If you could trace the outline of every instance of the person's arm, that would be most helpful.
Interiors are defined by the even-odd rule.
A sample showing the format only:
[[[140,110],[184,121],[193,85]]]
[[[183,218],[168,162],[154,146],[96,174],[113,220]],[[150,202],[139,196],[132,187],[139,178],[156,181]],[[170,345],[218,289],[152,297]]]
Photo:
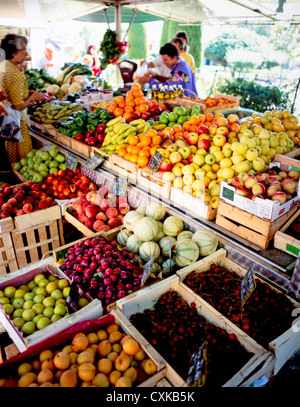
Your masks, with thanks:
[[[169,77],[167,77],[159,75],[155,73],[152,73],[148,76],[150,77],[157,80],[158,81],[162,83],[164,83],[169,79],[171,78]]]
[[[25,109],[31,104],[33,103],[41,100],[44,99],[44,96],[38,89],[31,94],[29,95],[27,99],[25,99],[22,103],[16,104],[12,103],[12,108],[15,110],[21,111]]]

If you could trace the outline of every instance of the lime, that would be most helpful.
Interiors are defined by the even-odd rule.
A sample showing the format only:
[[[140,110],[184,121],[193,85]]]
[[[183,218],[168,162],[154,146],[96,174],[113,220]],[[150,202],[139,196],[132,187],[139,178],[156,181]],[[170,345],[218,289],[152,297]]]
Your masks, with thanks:
[[[35,330],[35,324],[31,321],[27,321],[29,322],[24,322],[26,323],[22,326],[21,331],[26,334],[28,335],[32,334]]]
[[[5,287],[4,291],[4,295],[8,298],[13,298],[16,291],[16,288],[12,286],[8,286],[6,287]]]
[[[65,287],[63,290],[63,295],[66,299],[69,295],[70,291],[70,287]]]
[[[63,299],[59,299],[55,301],[55,306],[59,304],[61,304],[65,305],[66,301],[66,299],[62,298]]]
[[[38,322],[41,318],[44,318],[43,314],[38,314],[32,319],[32,323],[33,321],[36,327]]]
[[[51,323],[50,319],[46,318],[47,317],[43,317],[41,318],[40,318],[36,325],[39,330],[44,328],[50,324],[51,324]]]
[[[187,115],[190,115],[192,110],[191,106],[185,106],[185,111]]]
[[[88,299],[87,299],[83,297],[81,297],[78,302],[79,307],[81,308],[85,306],[89,303]]]
[[[23,309],[15,309],[13,313],[13,318],[15,318],[22,317]]]
[[[169,122],[168,125],[169,127],[173,127],[178,123],[174,122]]]
[[[187,122],[187,120],[186,116],[182,115],[181,114],[177,121],[178,124],[183,124],[186,120]]]
[[[21,297],[19,298],[15,298],[12,303],[12,304],[15,309],[19,309],[23,308],[25,302],[23,298]]]
[[[58,277],[54,275],[50,274],[48,278],[48,281],[51,282],[56,282],[57,284]]]
[[[20,289],[24,291],[25,292],[29,292],[29,289],[27,285],[23,284],[22,285],[18,287]]]
[[[33,281],[35,280],[31,280],[27,285],[27,287],[28,287],[31,292],[35,286],[36,288],[37,286],[37,284]]]
[[[64,279],[59,279],[57,283],[59,289],[63,290],[65,288],[69,286],[69,284],[68,280]]]
[[[173,112],[171,112],[168,117],[169,121],[172,122],[176,122],[178,118],[178,114],[177,114]]]
[[[27,292],[26,294],[25,292],[24,299],[25,301],[29,300],[33,300],[35,294],[32,292]]]
[[[34,296],[33,301],[36,304],[42,304],[44,299],[45,299],[45,296],[40,294],[38,294]]]
[[[30,321],[35,317],[36,313],[33,309],[28,309],[24,310],[22,314],[22,319],[23,317],[24,321]]]
[[[187,113],[186,112],[184,107],[175,107],[173,110],[173,112],[177,114],[179,116],[183,116]]]
[[[186,115],[186,121],[189,121],[191,116],[190,115]]]
[[[4,297],[4,294],[2,290],[0,290],[0,298]]]
[[[45,278],[45,276],[43,274],[39,273],[40,274],[36,274],[34,278],[34,282],[37,286],[39,282],[39,281]]]
[[[24,296],[26,292],[22,289],[18,288],[20,289],[17,289],[14,295],[14,298],[24,298]]]
[[[38,284],[39,287],[46,287],[49,282],[48,279],[44,278],[45,279],[41,279]]]
[[[55,299],[52,297],[48,297],[44,298],[44,299],[42,303],[44,306],[45,307],[54,307],[55,303]]]
[[[27,302],[26,300],[23,306],[24,311],[25,310],[27,309],[31,309],[34,304],[35,303],[31,300],[27,300]]]
[[[167,116],[160,116],[159,120],[159,124],[168,124],[169,120]]]
[[[51,298],[52,296],[55,300],[63,298],[63,294],[62,294],[61,290],[57,289],[55,290],[51,293]]]
[[[51,318],[51,323],[53,323],[61,319],[62,317],[61,315],[57,314],[53,314]]]
[[[5,304],[10,304],[10,302],[9,298],[5,297],[1,297],[0,300],[0,304],[4,305]]]
[[[35,291],[35,295],[43,295],[45,298],[47,294],[45,288],[45,287],[37,287]]]
[[[57,289],[58,287],[58,285],[54,282],[49,282],[46,286],[45,288],[47,293],[47,294],[51,294],[52,292],[53,291]]]
[[[45,309],[44,307],[43,314],[46,318],[50,319],[54,313],[54,309],[51,307],[46,307]]]
[[[11,315],[13,314],[14,310],[14,309],[13,305],[9,304],[5,304],[4,303],[3,308],[6,314]]]
[[[35,303],[37,304],[34,304],[32,308],[36,313],[37,314],[42,314],[44,309],[45,308],[43,304],[39,303]]]
[[[18,328],[21,329],[25,323],[26,322],[22,319],[24,318],[19,317],[15,317],[13,320],[14,325]]]
[[[66,308],[64,304],[59,304],[55,306],[54,310],[54,314],[57,314],[61,316],[64,316],[66,312]]]

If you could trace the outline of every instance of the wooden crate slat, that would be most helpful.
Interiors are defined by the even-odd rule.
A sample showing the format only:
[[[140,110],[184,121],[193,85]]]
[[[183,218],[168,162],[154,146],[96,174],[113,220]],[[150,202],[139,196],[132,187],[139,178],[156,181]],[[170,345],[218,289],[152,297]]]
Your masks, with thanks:
[[[46,226],[41,226],[43,227],[39,227],[37,230],[39,236],[39,240],[41,243],[40,247],[42,255],[42,258],[44,254],[49,251],[49,245],[46,243],[47,239],[47,233]]]
[[[26,238],[29,246],[25,247],[25,250],[28,250],[30,255],[30,262],[36,262],[40,259],[37,247],[35,234],[35,230],[30,230],[25,232]],[[24,265],[26,264],[23,264],[22,266]],[[22,267],[21,266],[21,265],[18,266]]]
[[[18,269],[17,261],[16,260],[15,253],[12,240],[10,233],[7,233],[0,236],[0,276],[3,275],[7,274],[7,272],[12,272]]]
[[[22,234],[14,233],[13,232],[12,236],[14,244],[15,250],[15,252],[17,247],[18,253],[16,251],[16,256],[18,264],[27,264],[27,260],[25,252],[21,249],[24,249],[24,245],[23,238]]]
[[[21,231],[34,227],[38,227],[43,224],[47,224],[54,220],[61,219],[61,210],[59,205],[55,205],[46,209],[33,212],[29,214],[15,217],[14,221],[16,230]]]

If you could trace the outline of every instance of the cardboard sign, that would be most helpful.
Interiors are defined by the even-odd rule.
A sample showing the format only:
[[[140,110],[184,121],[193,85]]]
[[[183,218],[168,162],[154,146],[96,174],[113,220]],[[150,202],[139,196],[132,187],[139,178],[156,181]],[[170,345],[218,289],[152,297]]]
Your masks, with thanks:
[[[75,156],[69,153],[67,153],[67,155],[65,163],[66,166],[73,171],[75,171],[78,163],[78,158]]]
[[[152,267],[152,266],[154,262],[154,254],[153,254],[148,262],[145,264],[141,281],[141,287],[143,287],[146,281],[150,274]]]
[[[195,387],[201,387],[205,384],[206,380],[207,355],[207,342],[205,341],[196,352],[192,355],[191,360],[188,376],[187,382],[188,386]]]
[[[104,159],[99,156],[95,154],[94,156],[93,156],[83,164],[90,169],[94,170],[96,168],[104,162]]]
[[[123,178],[115,177],[113,181],[112,186],[110,192],[116,195],[117,196],[126,196],[127,192],[128,185],[128,181],[127,178]]]
[[[163,161],[164,161],[164,157],[157,151],[156,150],[149,163],[150,164],[148,164],[152,171],[156,172],[159,171],[160,166]]]
[[[253,273],[252,268],[252,264],[245,276],[241,282],[241,301],[243,306],[249,297],[254,290],[256,286],[256,284]]]

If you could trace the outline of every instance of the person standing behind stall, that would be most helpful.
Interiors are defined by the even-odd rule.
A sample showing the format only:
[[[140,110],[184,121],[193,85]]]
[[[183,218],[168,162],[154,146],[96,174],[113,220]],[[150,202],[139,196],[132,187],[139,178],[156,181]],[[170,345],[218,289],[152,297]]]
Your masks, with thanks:
[[[189,39],[188,34],[184,31],[178,31],[175,35],[176,38],[180,38],[183,42],[184,46],[183,52],[181,53],[181,57],[190,65],[195,76],[196,73],[196,70],[194,58],[192,55],[187,52],[188,42],[189,44]]]
[[[24,61],[28,54],[26,47],[27,47],[27,41],[26,37],[13,34],[7,34],[2,40],[0,46],[3,51],[4,51],[6,59],[0,63],[0,90],[6,95],[7,99],[2,102],[2,106],[5,101],[9,101],[12,108],[21,112],[21,121],[20,125],[23,141],[18,143],[9,141],[6,142],[6,148],[9,161],[11,163],[15,162],[26,156],[28,152],[32,150],[32,143],[29,131],[27,112],[27,107],[31,104],[43,99],[45,95],[37,90],[30,94],[28,88],[25,75],[20,69],[19,67]]]
[[[94,76],[99,77],[102,71],[101,62],[95,45],[89,45],[87,49],[86,54],[83,58],[83,59],[82,63],[88,66],[92,71]]]

